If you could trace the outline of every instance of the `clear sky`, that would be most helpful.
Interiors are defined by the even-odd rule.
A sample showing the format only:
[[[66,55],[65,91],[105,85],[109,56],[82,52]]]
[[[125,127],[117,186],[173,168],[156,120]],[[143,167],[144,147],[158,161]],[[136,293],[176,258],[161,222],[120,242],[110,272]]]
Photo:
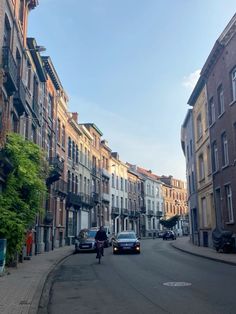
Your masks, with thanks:
[[[78,111],[80,123],[94,122],[104,134],[103,138],[107,140],[111,149],[118,152],[121,160],[129,162],[151,170],[158,175],[172,175],[177,178],[185,180],[185,159],[181,148],[180,132],[188,107],[187,103],[198,74],[218,37],[236,11],[236,0],[65,0],[39,0],[39,6],[30,13],[29,21],[28,36],[35,37],[38,44],[45,46],[47,50],[43,55],[50,55],[62,83],[69,97],[69,111]]]

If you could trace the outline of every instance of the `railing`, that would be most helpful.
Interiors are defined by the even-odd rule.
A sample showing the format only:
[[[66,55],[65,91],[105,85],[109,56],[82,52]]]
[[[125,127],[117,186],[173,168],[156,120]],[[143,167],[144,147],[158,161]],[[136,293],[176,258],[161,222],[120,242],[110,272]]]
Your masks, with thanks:
[[[154,215],[154,211],[152,210],[148,210],[148,214],[147,212],[148,216],[153,216]]]
[[[161,211],[157,211],[156,213],[156,217],[159,218],[163,216],[163,212]]]
[[[102,169],[102,175],[107,178],[110,178],[110,175],[107,169],[103,168]]]
[[[60,179],[59,180],[55,182],[55,188],[58,192],[62,194],[67,195],[67,182],[63,181],[65,180]]]
[[[19,106],[19,110],[20,114],[21,114],[26,111],[26,89],[21,79],[19,79],[18,84],[18,89],[14,96],[14,100]]]
[[[83,193],[79,193],[79,194],[81,198],[81,202],[86,205],[90,205],[88,206],[92,205],[92,199],[90,195]]]
[[[146,207],[145,206],[141,206],[141,213],[146,213]]]
[[[94,203],[99,203],[99,193],[95,192],[92,193],[92,198]]]
[[[128,209],[124,208],[123,208],[121,210],[121,214],[124,216],[128,216],[128,212],[129,214]]]
[[[106,193],[102,193],[102,200],[106,202],[110,202],[110,195]]]
[[[119,207],[112,206],[111,213],[113,215],[119,215]]]
[[[47,211],[45,214],[44,220],[45,224],[51,224],[53,220],[53,212],[51,211]]]
[[[62,173],[64,169],[64,161],[63,161],[56,157],[52,157],[51,159],[50,157],[50,161],[49,164],[54,167],[54,170],[59,172]]]
[[[5,47],[2,48],[2,62],[3,68],[7,76],[7,80],[5,84],[6,87],[9,93],[9,95],[12,95],[15,90],[16,92],[17,88],[17,66],[12,54],[10,48],[5,46]]]
[[[75,206],[81,206],[81,196],[72,192],[69,192],[67,196],[67,203]]]

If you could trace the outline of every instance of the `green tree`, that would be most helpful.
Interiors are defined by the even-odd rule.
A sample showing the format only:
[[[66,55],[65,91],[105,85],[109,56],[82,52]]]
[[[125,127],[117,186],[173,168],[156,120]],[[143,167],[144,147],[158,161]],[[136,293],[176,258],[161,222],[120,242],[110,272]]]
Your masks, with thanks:
[[[170,218],[165,220],[166,219],[161,219],[160,221],[160,225],[161,224],[166,228],[170,229],[174,227],[178,221],[180,216],[178,215],[176,215]]]
[[[33,143],[23,139],[19,134],[11,133],[13,134],[8,134],[6,144],[2,151],[8,158],[13,165],[13,169],[8,176],[6,182],[6,186],[0,196],[0,237],[8,239],[7,252],[8,261],[12,259],[15,251],[20,251],[24,240],[25,231],[33,225],[37,213],[43,212],[42,203],[46,193],[46,186],[45,182],[48,171],[43,153],[39,147]]]

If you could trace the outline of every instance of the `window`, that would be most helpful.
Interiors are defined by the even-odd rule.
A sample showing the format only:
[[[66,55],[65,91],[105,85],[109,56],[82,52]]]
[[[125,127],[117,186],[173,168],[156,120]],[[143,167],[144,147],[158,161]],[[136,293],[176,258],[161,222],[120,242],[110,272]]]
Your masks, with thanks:
[[[59,118],[57,121],[57,142],[60,143],[61,135],[61,123]]]
[[[207,149],[207,164],[208,170],[207,168],[208,172],[208,176],[211,172],[211,166],[212,168],[211,163],[211,156],[210,147],[208,144]]]
[[[79,152],[78,145],[76,145],[76,164],[80,163],[79,162]]]
[[[201,114],[199,114],[197,118],[197,139],[200,139],[201,138],[203,134],[202,125],[202,121]]]
[[[11,37],[11,28],[8,17],[6,16],[8,15],[5,15],[5,19],[4,32],[3,42],[3,46],[10,47]]]
[[[75,143],[76,142],[72,141],[72,159],[74,163],[75,161]]]
[[[115,188],[115,180],[113,172],[112,175],[112,187]]]
[[[202,221],[203,227],[207,227],[208,226],[207,215],[207,206],[206,199],[204,196],[201,200],[202,214]]]
[[[209,125],[212,125],[215,121],[215,106],[213,98],[211,98],[209,104]]]
[[[236,99],[236,67],[235,67],[232,72],[232,77],[231,75],[232,81],[232,87],[233,97],[233,101],[235,101]]]
[[[48,116],[51,120],[52,118],[52,104],[53,100],[52,95],[49,94],[48,97]]]
[[[218,171],[219,167],[218,152],[217,143],[215,142],[217,141],[213,142],[212,147],[212,168],[213,172],[214,172]]]
[[[123,190],[123,178],[120,179],[121,183],[120,188],[122,192]]]
[[[24,17],[24,0],[20,0],[19,9],[19,19],[22,27],[23,29]]]
[[[62,147],[65,148],[65,141],[66,137],[65,136],[65,127],[66,126],[62,125]]]
[[[222,85],[220,85],[217,91],[218,97],[218,114],[219,116],[222,115],[225,110],[224,105],[224,94]]]
[[[69,136],[68,143],[68,157],[71,158],[72,154],[72,144],[71,139]]]
[[[231,186],[230,185],[226,185],[225,188],[226,200],[226,204],[228,215],[228,222],[233,223],[234,221],[233,211],[232,194]]]
[[[205,178],[204,162],[204,160],[203,155],[200,155],[199,158],[199,179],[202,180]]]
[[[117,175],[116,180],[116,189],[119,189],[119,180]]]
[[[67,191],[70,192],[71,186],[71,175],[70,171],[68,171],[67,176]]]
[[[221,137],[222,145],[222,158],[223,166],[225,166],[229,164],[228,146],[228,143],[226,133],[224,132]]]

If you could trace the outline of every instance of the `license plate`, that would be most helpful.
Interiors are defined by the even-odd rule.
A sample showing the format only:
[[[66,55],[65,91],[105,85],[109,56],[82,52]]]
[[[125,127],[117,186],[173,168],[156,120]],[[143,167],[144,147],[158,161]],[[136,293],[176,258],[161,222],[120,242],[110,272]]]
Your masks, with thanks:
[[[123,247],[123,249],[128,250],[126,249],[130,249],[130,247]]]
[[[82,248],[89,248],[89,245],[83,245]]]

